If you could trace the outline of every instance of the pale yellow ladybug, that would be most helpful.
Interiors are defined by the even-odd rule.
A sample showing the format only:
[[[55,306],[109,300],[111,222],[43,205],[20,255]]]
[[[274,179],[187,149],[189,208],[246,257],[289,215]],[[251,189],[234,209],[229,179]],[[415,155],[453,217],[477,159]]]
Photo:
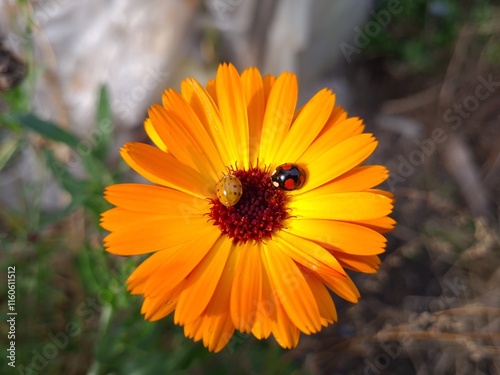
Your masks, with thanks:
[[[216,185],[216,195],[219,201],[224,205],[228,207],[233,206],[238,202],[242,195],[243,190],[241,182],[236,176],[232,175],[225,175]]]

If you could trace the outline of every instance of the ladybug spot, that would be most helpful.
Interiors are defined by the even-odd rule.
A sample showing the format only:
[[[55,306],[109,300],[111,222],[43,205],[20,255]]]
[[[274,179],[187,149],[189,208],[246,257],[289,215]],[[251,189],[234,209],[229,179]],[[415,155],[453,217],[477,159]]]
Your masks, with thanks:
[[[291,178],[290,178],[285,181],[284,186],[286,190],[293,190],[295,187],[295,181]]]

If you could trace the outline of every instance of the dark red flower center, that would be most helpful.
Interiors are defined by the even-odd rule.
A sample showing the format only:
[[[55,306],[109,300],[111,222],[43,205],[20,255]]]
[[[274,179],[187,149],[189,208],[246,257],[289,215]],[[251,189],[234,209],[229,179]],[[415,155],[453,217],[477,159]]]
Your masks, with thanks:
[[[209,215],[214,225],[218,226],[222,233],[232,238],[234,243],[245,243],[250,240],[259,241],[270,239],[273,233],[283,227],[282,222],[290,217],[289,212],[286,207],[286,203],[287,197],[284,191],[278,188],[274,187],[271,181],[269,170],[264,170],[257,168],[251,168],[248,170],[232,170],[230,173],[238,178],[242,182],[243,193],[239,201],[233,206],[228,207],[224,205],[217,199],[210,199],[212,206]]]

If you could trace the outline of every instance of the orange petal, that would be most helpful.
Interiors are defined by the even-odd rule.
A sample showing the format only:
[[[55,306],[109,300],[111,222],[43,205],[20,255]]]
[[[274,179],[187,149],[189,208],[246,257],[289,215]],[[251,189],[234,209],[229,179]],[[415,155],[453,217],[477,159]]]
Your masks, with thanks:
[[[104,240],[106,250],[111,253],[126,256],[142,254],[171,248],[171,247],[185,243],[192,239],[194,233],[216,231],[216,229],[206,222],[206,218],[202,217],[189,219],[188,225],[183,220],[166,218],[159,215],[144,214],[116,208],[103,213],[102,226],[106,229],[112,231]],[[116,213],[117,211],[122,218],[129,218],[130,223],[125,223],[108,218],[107,214]]]
[[[369,255],[381,254],[385,249],[386,240],[384,236],[375,231],[361,225],[333,220],[325,220],[297,219],[290,222],[290,227],[285,230],[297,236],[305,238],[318,244],[323,246],[327,246],[341,252],[350,254]]]
[[[195,139],[191,136],[182,120],[175,118],[173,113],[168,111],[163,107],[155,103],[149,110],[149,116],[155,129],[166,145],[169,151],[178,161],[195,170],[202,175],[207,174],[207,178],[217,181],[217,173],[211,167],[206,157],[203,153]]]
[[[165,260],[168,260],[171,256],[171,252],[175,251],[182,246],[178,245],[169,250],[164,250],[156,252],[150,256],[139,265],[132,273],[128,278],[126,282],[128,285],[127,289],[131,291],[136,288],[140,285],[143,286],[148,279],[154,275],[156,275],[159,269],[165,265]],[[145,290],[141,286],[140,290],[137,290],[131,294],[146,294]]]
[[[230,314],[228,312],[218,315],[207,315],[205,319],[205,323],[203,327],[203,345],[208,348],[208,350],[216,353],[222,350],[227,345],[231,338],[235,329],[231,319]]]
[[[387,179],[389,175],[388,171],[385,167],[377,165],[371,165],[367,166],[359,166],[354,168],[331,181],[313,190],[317,194],[325,194],[347,192],[363,191],[378,185]],[[302,193],[302,188],[293,192],[295,196]]]
[[[364,128],[363,122],[358,118],[350,118],[343,121],[334,120],[332,126],[330,121],[326,124],[323,131],[304,153],[297,161],[304,164],[308,164],[314,161],[322,155],[325,151],[354,136],[361,134]],[[340,114],[341,117],[342,112]]]
[[[258,339],[267,339],[271,333],[272,327],[272,322],[276,322],[277,318],[276,313],[276,303],[272,287],[269,276],[266,269],[261,266],[262,285],[262,291],[260,294],[260,299],[257,304],[255,321],[252,330],[252,334]],[[262,255],[264,246],[262,243],[258,243],[259,254]]]
[[[359,292],[357,288],[349,276],[342,278],[330,278],[317,274],[317,277],[329,288],[335,293],[344,299],[350,302],[355,303],[359,300],[360,296]]]
[[[252,332],[257,339],[267,339],[272,332],[278,343],[284,348],[292,348],[297,346],[300,335],[300,331],[290,320],[283,308],[272,286],[268,269],[263,264],[262,271],[262,296],[259,302],[256,319]],[[261,255],[264,253],[264,245],[258,244]]]
[[[223,127],[222,129],[225,134],[229,149],[235,161],[239,163],[239,166],[247,169],[249,166],[249,134],[247,108],[246,101],[240,77],[235,67],[231,64],[221,64],[218,69],[216,79],[216,88],[218,105]]]
[[[263,82],[259,71],[255,68],[251,68],[244,71],[241,76],[242,85],[245,96],[248,116],[249,136],[249,160],[252,165],[257,165],[257,161],[259,154],[260,141],[265,108],[265,98]]]
[[[300,336],[300,331],[291,320],[288,316],[282,304],[278,301],[275,307],[276,313],[276,320],[271,322],[271,326],[272,332],[275,338],[279,345],[285,349],[290,349],[296,347],[298,344]]]
[[[201,151],[202,156],[207,158],[215,172],[219,173],[226,168],[222,160],[220,154],[206,129],[198,117],[196,113],[186,100],[179,93],[174,90],[169,90],[164,93],[162,98],[164,107],[174,121],[177,127],[181,127],[176,131],[181,132],[183,128],[189,134],[188,139],[195,144],[197,148]],[[183,147],[189,147],[185,143]]]
[[[375,273],[379,267],[380,263],[381,263],[379,258],[377,255],[363,256],[348,254],[341,252],[331,250],[332,253],[343,267],[359,272],[368,273]]]
[[[263,78],[264,98],[265,103],[267,104],[269,96],[270,93],[272,88],[275,83],[276,79],[274,75],[268,74],[266,74]]]
[[[379,189],[368,189],[367,191],[373,192],[374,193],[383,195],[389,198],[395,203],[394,194],[388,191],[383,190]]]
[[[182,95],[190,105],[205,128],[221,156],[222,161],[225,166],[233,165],[236,161],[227,141],[218,107],[207,91],[194,79],[187,79],[181,83],[181,87]]]
[[[235,327],[242,332],[251,332],[256,318],[257,313],[258,303],[261,299],[262,287],[262,271],[260,253],[259,247],[247,242],[247,244],[240,246],[236,246],[234,251],[238,254],[237,258],[235,274],[233,285],[231,292],[231,316]]]
[[[146,296],[153,297],[158,297],[168,292],[182,282],[195,268],[204,258],[216,241],[220,236],[220,232],[215,228],[211,228],[199,233],[188,242],[154,254],[140,265],[132,274],[127,281],[130,290],[135,294],[140,293]],[[186,252],[189,252],[189,257],[186,257]]]
[[[354,221],[372,219],[381,217],[390,214],[393,207],[392,200],[386,196],[369,192],[356,192],[325,194],[319,195],[313,191],[296,197],[288,206],[297,217],[307,219],[322,219],[346,221]]]
[[[203,328],[205,321],[204,317],[200,315],[200,317],[191,322],[185,324],[184,327],[184,335],[189,338],[193,339],[194,343],[200,341],[203,337],[204,330]]]
[[[235,274],[235,265],[237,256],[234,251],[229,254],[228,259],[216,288],[210,301],[204,313],[198,318],[192,322],[186,324],[184,328],[186,337],[192,337],[197,341],[203,338],[203,343],[211,351],[217,352],[223,349],[230,340],[235,329],[230,316],[230,298],[231,290]]]
[[[144,301],[143,305],[141,309],[141,313],[145,315],[144,318],[151,321],[155,321],[165,317],[169,314],[175,309],[179,295],[182,290],[183,286],[181,282],[177,287],[173,289],[168,293],[160,297],[154,298],[146,297]]]
[[[191,273],[188,277],[186,285],[180,296],[174,316],[174,323],[183,325],[189,322],[193,321],[201,315],[207,306],[211,298],[218,283],[227,261],[232,245],[231,240],[224,236],[219,238],[210,250],[205,257]]]
[[[134,211],[129,210],[119,207],[115,207],[101,214],[101,227],[111,232],[118,230],[127,231],[134,231],[134,227],[144,223],[165,225],[174,220],[179,222],[182,220],[186,224],[188,224],[203,218],[203,215],[198,213],[192,214],[185,211],[178,211],[170,210],[168,214],[158,213],[153,213]]]
[[[304,278],[304,276],[299,268],[283,249],[283,243],[275,241],[270,241],[263,253],[262,257],[264,266],[266,267],[277,299],[282,305],[288,316],[295,326],[300,330],[308,334],[318,332],[321,328],[321,320],[316,302],[313,295]]]
[[[147,118],[144,123],[144,127],[146,132],[149,137],[158,148],[165,152],[167,151],[167,147],[163,141],[154,127],[152,123],[150,118]]]
[[[208,80],[206,84],[206,90],[207,92],[210,96],[217,107],[218,107],[217,97],[216,90],[216,80],[214,79],[210,79],[212,80]]]
[[[154,183],[175,189],[205,200],[209,196],[214,196],[215,185],[216,181],[208,179],[192,169],[178,161],[173,155],[164,152],[152,146],[139,143],[127,143],[121,150],[121,155],[128,165],[145,178]]]
[[[274,156],[276,155],[277,146],[282,143],[290,127],[294,114],[296,106],[298,93],[298,86],[296,76],[290,73],[282,73],[278,78],[272,87],[266,107],[262,129],[260,151],[259,156],[259,160],[272,164],[276,164]]]
[[[311,144],[322,129],[330,115],[334,105],[335,97],[330,90],[324,89],[316,94],[303,108],[286,135],[282,143],[278,145],[279,150],[276,155],[276,160],[278,164],[289,162],[295,162]]]
[[[194,215],[203,215],[209,212],[209,204],[206,199],[201,199],[179,191],[167,188],[142,184],[118,184],[106,187],[104,194],[104,198],[113,205],[129,210],[146,213],[164,215],[169,217],[181,219],[190,217]]]
[[[395,225],[396,225],[396,221],[388,216],[387,216],[376,218],[374,219],[360,220],[355,223],[358,224],[363,225],[376,231],[382,234],[387,233],[393,230]]]
[[[322,325],[326,326],[333,323],[337,320],[337,314],[336,310],[335,305],[330,294],[325,286],[315,275],[311,273],[306,275],[306,280],[312,292],[317,303],[322,320]]]
[[[347,119],[347,113],[343,107],[338,105],[333,108],[329,118],[317,138],[318,139],[324,134],[330,131],[331,128],[334,127],[339,126],[343,121]],[[354,135],[353,133],[351,136]],[[342,139],[343,140],[347,138]]]
[[[293,234],[294,230],[285,229],[276,235],[276,238],[281,239],[283,243],[280,243],[281,249],[292,259],[306,268],[314,272],[322,273],[329,276],[338,277],[345,277],[346,274],[339,262],[325,249],[321,246],[309,240],[297,236]]]
[[[205,347],[207,347],[209,351],[217,353],[223,349],[230,340],[235,329],[230,317],[228,313],[225,314],[212,316],[202,315],[194,321],[184,325],[184,333],[186,337],[191,338],[196,342],[202,340]]]
[[[204,330],[203,343],[211,351],[218,352],[224,348],[231,338],[235,328],[230,315],[230,297],[232,284],[234,279],[235,269],[235,257],[233,253],[228,258],[228,263],[225,268],[218,285],[204,315],[207,317],[208,321]]]
[[[331,148],[326,148],[321,151],[320,155],[307,165],[307,177],[305,185],[300,190],[301,194],[307,192],[332,180],[362,163],[366,159],[370,156],[378,144],[371,134],[361,134],[350,138]],[[302,157],[297,163],[302,163]]]

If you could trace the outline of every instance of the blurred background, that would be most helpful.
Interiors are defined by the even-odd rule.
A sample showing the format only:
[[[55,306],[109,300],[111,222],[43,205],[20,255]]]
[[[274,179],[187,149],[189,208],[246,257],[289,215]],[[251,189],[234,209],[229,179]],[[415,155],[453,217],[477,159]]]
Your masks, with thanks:
[[[163,0],[133,1],[1,0],[0,7],[0,277],[2,286],[15,266],[16,318],[15,334],[16,368],[8,367],[8,288],[1,289],[0,368],[1,374],[347,374],[474,374],[500,374],[500,251],[499,228],[500,178],[500,6],[497,1],[421,0]],[[392,176],[382,187],[395,193],[397,203],[393,217],[399,222],[389,241],[380,271],[375,275],[352,275],[363,297],[356,306],[335,298],[340,322],[316,335],[302,335],[298,348],[284,352],[272,338],[262,342],[243,334],[236,334],[225,350],[215,355],[184,337],[182,328],[173,325],[172,316],[151,324],[140,315],[141,297],[128,295],[124,282],[141,259],[112,256],[104,252],[101,241],[105,233],[98,228],[99,214],[108,208],[101,195],[105,185],[138,179],[120,160],[118,151],[125,141],[147,141],[142,123],[152,102],[160,102],[163,89],[178,88],[181,80],[192,76],[203,82],[214,76],[219,61],[233,62],[240,71],[252,65],[275,75],[286,70],[298,73],[301,104],[324,86],[333,89],[351,116],[361,116],[380,144],[369,162],[388,166]]]

